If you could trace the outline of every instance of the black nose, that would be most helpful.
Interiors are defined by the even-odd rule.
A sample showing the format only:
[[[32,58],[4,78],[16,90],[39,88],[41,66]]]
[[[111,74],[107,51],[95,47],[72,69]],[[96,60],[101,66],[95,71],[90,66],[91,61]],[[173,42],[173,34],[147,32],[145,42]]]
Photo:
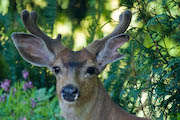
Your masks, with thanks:
[[[79,92],[78,88],[70,84],[65,86],[64,86],[61,91],[61,95],[63,99],[69,102],[73,102],[73,101],[77,100],[78,96],[79,96]]]

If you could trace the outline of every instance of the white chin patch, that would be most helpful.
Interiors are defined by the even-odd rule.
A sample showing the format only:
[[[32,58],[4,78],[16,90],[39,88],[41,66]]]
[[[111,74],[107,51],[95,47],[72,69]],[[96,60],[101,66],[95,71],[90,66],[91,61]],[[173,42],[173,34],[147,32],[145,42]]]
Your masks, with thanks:
[[[75,104],[77,101],[79,95],[77,93],[76,96],[74,97],[74,101],[69,101],[65,100],[62,94],[61,93],[61,97],[64,103],[69,104]]]
[[[77,93],[74,99],[76,101],[77,100],[79,95]]]

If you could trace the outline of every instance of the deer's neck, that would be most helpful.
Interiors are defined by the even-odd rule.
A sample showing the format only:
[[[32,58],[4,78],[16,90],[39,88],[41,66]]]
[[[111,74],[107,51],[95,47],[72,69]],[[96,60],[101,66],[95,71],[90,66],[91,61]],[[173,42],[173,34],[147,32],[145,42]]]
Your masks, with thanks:
[[[111,112],[112,106],[112,102],[107,93],[106,93],[104,88],[100,80],[99,79],[97,83],[98,87],[96,87],[95,93],[94,93],[92,98],[89,101],[89,102],[83,105],[69,105],[60,102],[60,106],[62,110],[62,114],[65,119],[68,120],[100,120],[105,120],[107,119],[102,119],[102,117],[107,118],[110,112]],[[104,112],[107,112],[107,114],[104,114]]]
[[[110,120],[109,117],[113,109],[114,102],[113,104],[113,102],[110,98],[102,84],[100,80],[99,82],[99,87],[98,87],[99,89],[96,101],[95,100],[94,106],[91,111],[92,111],[92,112],[88,114],[87,118],[84,120]]]
[[[62,110],[62,114],[65,119],[66,120],[141,120],[141,119],[129,114],[123,110],[116,104],[113,102],[105,90],[105,89],[102,84],[100,80],[98,80],[98,84],[99,88],[98,86],[95,94],[94,92],[94,95],[88,103],[83,105],[84,106],[80,105],[75,107],[75,106],[68,105],[60,103],[61,108]]]

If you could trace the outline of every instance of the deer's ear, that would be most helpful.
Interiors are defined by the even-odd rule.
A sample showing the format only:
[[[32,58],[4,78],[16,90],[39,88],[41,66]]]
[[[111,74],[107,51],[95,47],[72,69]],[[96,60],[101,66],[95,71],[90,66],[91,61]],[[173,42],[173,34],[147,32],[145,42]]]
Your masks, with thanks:
[[[13,33],[12,35],[12,39],[15,45],[15,46],[20,54],[25,60],[34,65],[39,66],[44,66],[48,67],[49,65],[53,63],[55,56],[48,48],[44,41],[40,38],[36,36],[31,34],[19,33]]]
[[[100,71],[101,70],[104,69],[107,64],[114,62],[124,57],[124,55],[119,54],[117,50],[120,47],[129,40],[129,36],[125,34],[120,34],[118,35],[117,35],[107,40],[104,46],[99,52],[96,57],[97,62],[99,66]]]

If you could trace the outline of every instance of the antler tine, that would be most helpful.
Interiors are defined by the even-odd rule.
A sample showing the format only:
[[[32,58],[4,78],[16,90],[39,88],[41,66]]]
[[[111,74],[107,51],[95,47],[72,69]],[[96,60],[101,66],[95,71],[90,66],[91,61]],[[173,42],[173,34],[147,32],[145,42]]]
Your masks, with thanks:
[[[132,14],[130,10],[126,10],[126,11],[121,14],[120,13],[119,20],[119,24],[118,25],[113,32],[104,38],[102,39],[106,39],[105,40],[110,38],[114,36],[125,32],[129,25],[131,20]]]
[[[33,11],[29,14],[30,13],[26,10],[23,10],[21,14],[21,16],[23,23],[29,32],[43,39],[47,45],[48,48],[54,52],[55,52],[54,47],[55,49],[57,45],[60,48],[64,48],[63,44],[62,46],[60,39],[61,41],[61,34],[58,34],[57,38],[55,39],[53,39],[48,36],[43,32],[41,31],[37,25],[37,21],[38,17],[36,12],[34,11]]]
[[[131,20],[132,14],[130,10],[126,10],[126,11],[122,13],[119,17],[119,22],[120,22],[113,32],[107,36],[99,40],[96,40],[87,46],[86,49],[89,49],[87,50],[91,51],[92,54],[97,54],[95,53],[101,49],[101,47],[103,47],[105,42],[112,37],[125,32],[129,25]]]

